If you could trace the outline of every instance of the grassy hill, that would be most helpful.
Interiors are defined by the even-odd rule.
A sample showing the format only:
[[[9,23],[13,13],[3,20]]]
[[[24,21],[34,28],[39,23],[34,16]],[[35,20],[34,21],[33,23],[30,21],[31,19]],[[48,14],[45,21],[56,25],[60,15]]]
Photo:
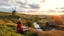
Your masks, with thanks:
[[[33,16],[29,15],[21,14],[17,14],[16,16],[12,16],[12,13],[4,12],[0,12],[0,36],[34,36],[34,34],[37,35],[34,33],[35,32],[29,31],[24,34],[16,33],[16,31],[17,21],[20,17],[22,20],[23,25],[31,27],[33,27],[33,25],[32,25],[34,21]],[[28,23],[29,22],[31,23]]]
[[[26,14],[19,14],[18,12],[16,16],[12,16],[12,13],[8,13],[8,12],[0,12],[0,36],[64,36],[64,24],[59,25],[60,27],[59,29],[53,31],[37,32],[36,28],[35,31],[34,30],[31,30],[34,29],[33,23],[36,21],[40,26],[44,26],[44,25],[47,21],[54,21],[54,20],[52,20],[52,18],[50,18],[50,16],[45,16],[45,15],[26,15]],[[16,32],[17,21],[18,19],[21,18],[23,25],[27,26],[32,28],[30,31],[27,32],[25,32],[25,34],[21,34]],[[61,21],[64,22],[64,21]],[[59,23],[60,23],[60,22]],[[43,23],[44,23],[44,24]],[[36,32],[35,31],[36,31]],[[37,32],[37,33],[36,33]]]

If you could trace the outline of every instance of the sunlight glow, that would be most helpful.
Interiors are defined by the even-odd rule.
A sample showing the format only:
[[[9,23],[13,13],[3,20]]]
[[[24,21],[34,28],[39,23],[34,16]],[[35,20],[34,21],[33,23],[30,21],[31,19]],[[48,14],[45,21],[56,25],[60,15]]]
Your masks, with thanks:
[[[47,13],[47,15],[64,15],[64,13]]]
[[[64,3],[63,5],[64,1],[64,0],[45,0],[44,4],[43,1],[41,4],[40,2],[40,7],[39,11],[52,9],[52,10],[56,8],[59,8],[64,7]]]

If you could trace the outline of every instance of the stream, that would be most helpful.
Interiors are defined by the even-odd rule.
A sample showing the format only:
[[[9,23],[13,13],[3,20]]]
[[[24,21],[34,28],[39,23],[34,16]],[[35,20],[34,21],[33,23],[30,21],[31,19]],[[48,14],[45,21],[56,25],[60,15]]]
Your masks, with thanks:
[[[33,24],[35,29],[41,31],[43,31],[40,27],[35,21]],[[53,28],[49,31],[53,31],[57,29]]]
[[[40,27],[35,21],[33,24],[35,28],[36,29],[40,31],[43,31]]]

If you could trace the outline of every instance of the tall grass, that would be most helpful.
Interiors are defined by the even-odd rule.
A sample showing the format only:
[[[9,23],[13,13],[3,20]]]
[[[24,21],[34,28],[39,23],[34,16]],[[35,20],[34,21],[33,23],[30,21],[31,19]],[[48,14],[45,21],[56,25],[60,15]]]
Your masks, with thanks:
[[[1,24],[0,27],[0,36],[21,36],[21,34],[16,33],[16,29],[15,28],[17,27],[10,25]]]

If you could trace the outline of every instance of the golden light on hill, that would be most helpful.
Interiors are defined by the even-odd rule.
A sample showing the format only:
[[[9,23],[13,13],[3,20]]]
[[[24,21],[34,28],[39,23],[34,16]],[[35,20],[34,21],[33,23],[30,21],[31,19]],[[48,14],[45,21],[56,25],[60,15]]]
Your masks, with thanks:
[[[47,13],[47,15],[64,15],[64,13]]]

